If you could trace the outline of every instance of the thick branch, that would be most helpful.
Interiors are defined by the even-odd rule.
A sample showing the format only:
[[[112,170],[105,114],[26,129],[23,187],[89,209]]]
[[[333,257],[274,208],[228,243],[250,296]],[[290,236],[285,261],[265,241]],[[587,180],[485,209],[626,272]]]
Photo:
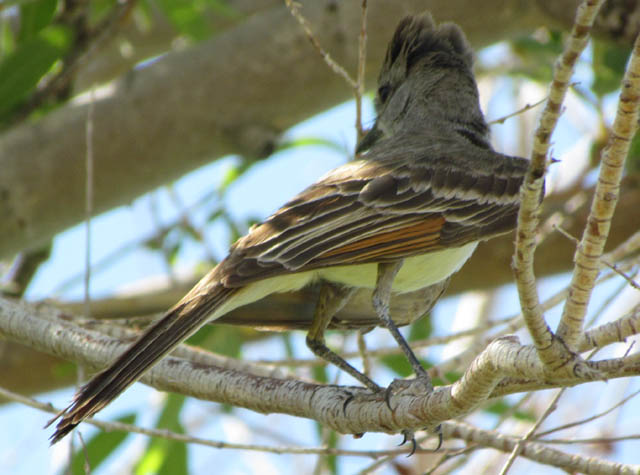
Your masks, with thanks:
[[[516,248],[513,259],[513,265],[524,321],[538,351],[540,359],[549,367],[571,358],[564,355],[564,348],[556,342],[543,314],[538,295],[534,269],[534,252],[536,248],[536,233],[538,229],[541,197],[548,165],[547,153],[550,146],[550,140],[560,115],[561,109],[577,59],[587,45],[589,34],[598,12],[605,0],[585,0],[578,8],[575,21],[562,53],[554,65],[553,76],[547,101],[534,136],[530,165],[520,192],[521,202],[516,233]]]
[[[252,368],[252,364],[226,359],[215,363],[227,367],[205,365],[201,359],[196,363],[172,356],[165,358],[143,377],[142,381],[159,389],[191,395],[200,399],[229,403],[261,412],[277,412],[314,419],[343,433],[389,432],[435,425],[445,420],[467,414],[496,394],[509,394],[525,385],[525,379],[535,386],[573,385],[589,381],[588,377],[576,374],[566,378],[563,372],[557,380],[539,363],[534,347],[522,347],[514,337],[496,339],[477,357],[461,379],[452,385],[439,387],[432,393],[403,391],[393,396],[391,412],[383,394],[373,394],[362,388],[317,385],[298,380],[267,377],[261,367]],[[126,347],[127,343],[69,324],[66,316],[57,315],[56,311],[0,300],[0,335],[21,341],[34,347],[79,362],[93,368],[100,368]],[[622,377],[640,373],[639,355],[632,355],[626,365],[624,359],[596,362],[605,377]],[[238,364],[241,371],[230,369],[230,364]]]
[[[89,419],[84,422],[98,427],[105,431],[121,431],[209,447],[221,449],[258,451],[262,453],[291,454],[346,455],[369,457],[373,458],[377,457],[398,455],[401,451],[378,450],[364,451],[326,448],[269,446],[263,445],[222,442],[176,433],[163,429],[144,428],[119,422],[107,422],[94,419]],[[638,472],[640,466],[611,462],[593,457],[569,454],[547,446],[541,442],[527,441],[521,444],[520,456],[546,465],[560,468],[568,472],[578,471],[587,474],[595,474],[630,475]],[[494,431],[483,430],[459,421],[449,421],[442,424],[443,435],[448,439],[458,438],[465,441],[470,445],[477,445],[493,448],[500,451],[509,452],[521,441],[517,438]],[[55,414],[57,410],[51,406],[1,388],[0,396],[5,396],[10,400],[43,411]]]
[[[624,76],[615,119],[607,146],[604,150],[597,184],[587,224],[575,256],[576,263],[572,277],[570,294],[564,307],[562,317],[558,327],[558,336],[563,339],[569,347],[573,347],[581,336],[584,319],[592,290],[600,268],[599,261],[610,232],[612,218],[619,198],[621,180],[625,162],[633,137],[636,132],[640,105],[640,34],[636,40],[629,64]]]

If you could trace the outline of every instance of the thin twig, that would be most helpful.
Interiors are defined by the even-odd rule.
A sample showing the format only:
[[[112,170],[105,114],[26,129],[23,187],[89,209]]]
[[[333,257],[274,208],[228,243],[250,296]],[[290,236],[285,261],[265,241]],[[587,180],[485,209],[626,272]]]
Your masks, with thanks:
[[[366,60],[366,55],[367,29],[366,25],[367,15],[367,0],[362,0],[361,7],[362,11],[361,16],[361,20],[358,49],[358,65],[356,86],[355,90],[356,116],[356,121],[357,143],[359,143],[364,136],[364,131],[362,123],[362,99],[364,92],[365,66]]]
[[[631,435],[615,437],[592,438],[582,439],[541,439],[536,441],[540,443],[551,444],[605,444],[609,445],[613,442],[616,442],[632,440],[640,440],[640,434],[631,434]]]
[[[618,268],[616,264],[608,262],[604,256],[599,257],[599,262],[604,266],[609,268],[621,277],[627,281],[630,286],[640,291],[640,285],[636,282],[629,276]],[[573,242],[579,247],[581,241],[557,224],[552,227],[562,235]]]
[[[508,459],[500,472],[500,475],[506,475],[520,453],[525,442],[532,439],[533,436],[544,420],[553,412],[557,409],[557,402],[567,389],[563,388],[558,391],[543,413],[523,438],[521,438],[513,449]]]
[[[352,89],[357,90],[358,84],[342,66],[338,64],[320,44],[316,37],[314,35],[308,22],[304,16],[300,13],[299,9],[300,5],[296,2],[292,0],[285,0],[285,3],[292,15],[299,23],[312,45],[316,49],[330,69],[343,78],[349,85]]]
[[[370,451],[347,450],[318,447],[275,447],[253,444],[240,444],[216,441],[189,436],[164,429],[149,429],[118,422],[107,422],[94,419],[86,419],[82,421],[107,431],[118,431],[134,433],[176,441],[223,449],[245,450],[281,454],[341,455],[356,456],[376,458],[390,455],[392,456],[405,454],[410,450],[407,448],[392,450]],[[59,414],[60,410],[50,405],[21,395],[0,387],[0,396],[27,406],[35,408],[48,413]]]
[[[344,79],[353,91],[355,100],[356,110],[356,121],[355,125],[357,134],[357,144],[364,137],[364,130],[362,124],[362,98],[364,94],[364,87],[366,56],[367,26],[367,0],[361,0],[361,19],[358,46],[358,54],[357,77],[355,81],[348,72],[332,58],[330,54],[324,49],[314,34],[309,23],[306,19],[299,11],[300,5],[293,0],[285,0],[286,5],[292,15],[298,22],[312,45],[318,52],[330,69]]]
[[[528,442],[523,446],[522,456],[546,465],[560,468],[567,472],[573,473],[626,474],[638,473],[640,466],[613,462],[597,458],[563,452],[548,446],[545,441]],[[446,436],[458,438],[475,443],[483,447],[490,447],[502,451],[511,451],[518,441],[516,438],[507,436],[498,432],[482,430],[463,422],[451,421],[443,424],[443,430]]]
[[[542,440],[541,438],[552,433],[582,425],[593,421],[599,418],[603,417],[618,408],[622,406],[628,401],[640,394],[640,390],[638,390],[624,398],[616,404],[608,409],[590,417],[586,418],[570,423],[559,426],[537,434],[536,437],[537,440]]]
[[[85,162],[86,166],[85,185],[85,253],[84,286],[84,313],[86,318],[91,318],[90,291],[91,267],[91,221],[93,213],[93,208],[94,196],[93,198],[94,168],[93,137],[95,98],[94,90],[92,87],[91,91],[89,104],[87,109],[86,132],[86,151]]]
[[[370,376],[371,372],[370,356],[368,352],[365,337],[365,332],[361,331],[357,331],[357,340],[358,352],[360,356],[362,363],[362,371],[366,376]]]
[[[516,111],[501,117],[497,119],[492,120],[488,122],[488,125],[500,124],[504,124],[504,122],[510,118],[514,117],[534,108],[540,105],[546,101],[548,97],[544,97],[536,102],[532,104],[527,104],[523,107]]]
[[[620,270],[616,264],[612,264],[601,258],[600,261],[606,266],[625,280],[626,280],[629,285],[637,290],[640,290],[640,285],[630,276]]]

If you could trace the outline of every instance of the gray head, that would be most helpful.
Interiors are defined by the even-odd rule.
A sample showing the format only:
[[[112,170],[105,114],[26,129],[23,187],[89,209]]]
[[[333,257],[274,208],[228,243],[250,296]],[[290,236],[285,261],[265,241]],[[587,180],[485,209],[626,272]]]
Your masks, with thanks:
[[[400,22],[388,47],[385,59],[378,80],[378,89],[376,97],[376,108],[378,115],[375,125],[358,146],[358,152],[366,150],[377,140],[400,132],[450,134],[459,134],[476,145],[487,146],[488,129],[479,106],[477,86],[472,71],[473,53],[461,29],[456,24],[444,23],[436,26],[428,13],[420,15],[406,17]]]

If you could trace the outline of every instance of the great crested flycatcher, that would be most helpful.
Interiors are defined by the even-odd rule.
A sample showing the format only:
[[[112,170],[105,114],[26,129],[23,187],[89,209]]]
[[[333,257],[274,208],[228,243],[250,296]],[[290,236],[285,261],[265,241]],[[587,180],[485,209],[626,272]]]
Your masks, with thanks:
[[[375,391],[380,387],[326,347],[322,334],[355,288],[371,288],[378,322],[388,328],[406,353],[417,375],[431,387],[428,377],[402,337],[389,314],[389,296],[424,289],[430,290],[433,301],[442,293],[450,277],[470,256],[479,242],[514,229],[519,202],[518,192],[527,168],[527,160],[494,152],[488,140],[488,128],[479,106],[477,86],[471,70],[472,53],[461,30],[454,23],[435,26],[429,14],[403,18],[390,42],[379,77],[376,104],[378,116],[375,124],[358,146],[356,160],[332,170],[231,246],[229,255],[107,368],[80,389],[71,405],[64,411],[51,440],[56,443],[84,419],[99,411],[139,378],[151,366],[206,323],[218,319],[233,309],[277,292],[293,291],[320,281],[323,285],[317,307],[306,342],[313,351],[345,370]],[[405,324],[418,316],[395,319]]]

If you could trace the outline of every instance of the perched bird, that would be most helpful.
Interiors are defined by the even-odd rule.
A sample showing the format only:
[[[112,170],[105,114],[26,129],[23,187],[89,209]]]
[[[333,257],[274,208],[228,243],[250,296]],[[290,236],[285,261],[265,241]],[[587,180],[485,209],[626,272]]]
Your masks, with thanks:
[[[488,128],[479,106],[477,86],[472,71],[472,53],[460,28],[453,24],[436,25],[428,14],[405,17],[398,26],[391,41],[379,76],[376,103],[378,116],[374,125],[358,146],[356,160],[335,169],[303,191],[233,245],[227,257],[121,355],[80,389],[72,403],[63,413],[51,440],[57,442],[86,418],[96,413],[142,376],[144,372],[203,325],[220,318],[232,310],[273,293],[295,290],[320,282],[322,286],[313,319],[296,325],[308,328],[307,344],[313,352],[342,368],[375,392],[381,388],[328,348],[324,342],[324,330],[330,326],[346,328],[379,325],[386,326],[404,350],[418,376],[431,388],[429,378],[398,330],[388,311],[391,295],[424,290],[428,308],[440,296],[452,274],[459,270],[475,249],[478,242],[513,230],[516,222],[519,189],[527,168],[527,160],[496,153],[488,142]],[[361,322],[333,318],[357,288],[372,289],[376,316]],[[421,315],[395,315],[396,322],[405,325]]]

